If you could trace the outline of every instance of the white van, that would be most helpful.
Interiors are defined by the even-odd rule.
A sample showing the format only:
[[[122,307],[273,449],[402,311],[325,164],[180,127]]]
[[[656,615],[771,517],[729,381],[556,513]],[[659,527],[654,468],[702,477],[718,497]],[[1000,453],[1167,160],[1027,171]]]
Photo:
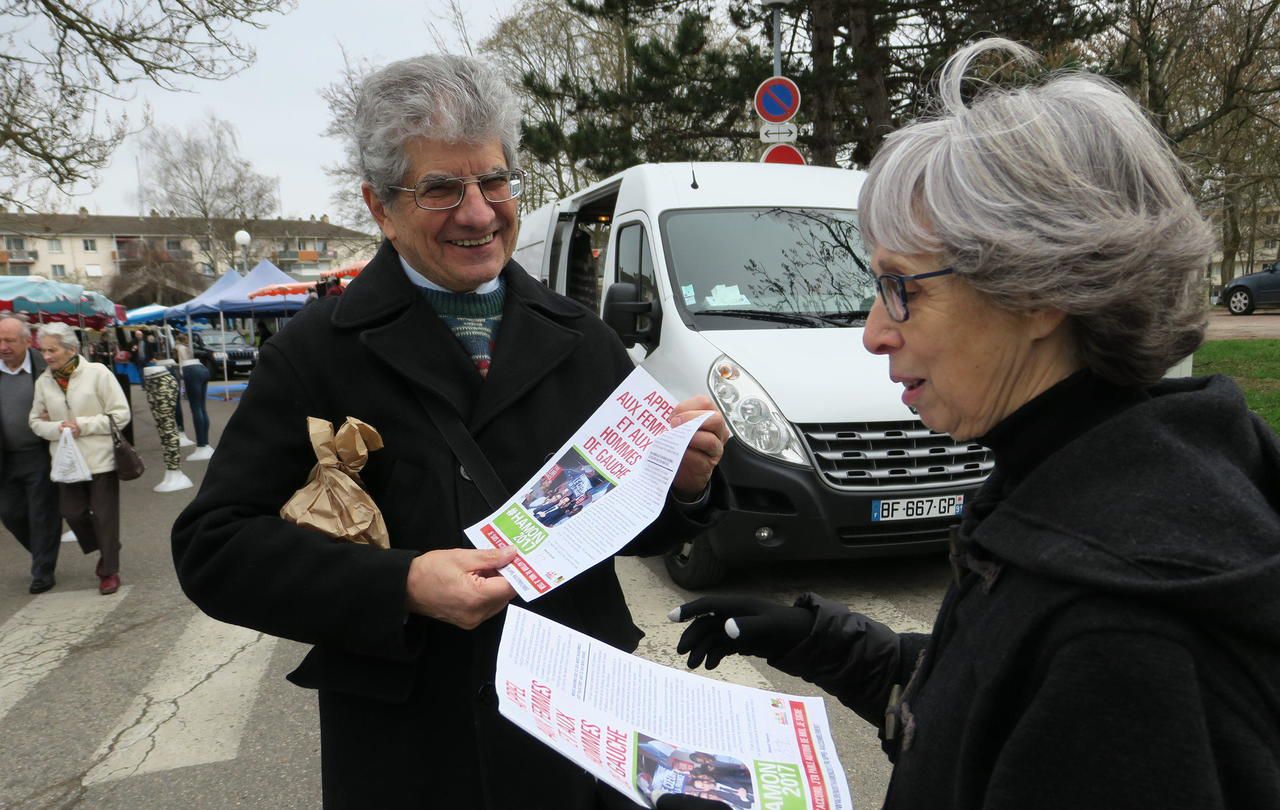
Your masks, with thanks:
[[[845,558],[921,552],[945,545],[948,528],[993,466],[989,450],[927,429],[901,401],[902,387],[889,381],[887,358],[869,354],[862,346],[862,327],[875,294],[854,210],[863,174],[839,169],[740,163],[680,163],[636,166],[523,217],[515,259],[552,288],[596,310],[621,337],[635,359],[679,399],[708,393],[725,415],[734,436],[720,465],[728,484],[733,506],[712,530],[666,557],[671,578],[686,588],[716,585],[731,564],[747,561]]]

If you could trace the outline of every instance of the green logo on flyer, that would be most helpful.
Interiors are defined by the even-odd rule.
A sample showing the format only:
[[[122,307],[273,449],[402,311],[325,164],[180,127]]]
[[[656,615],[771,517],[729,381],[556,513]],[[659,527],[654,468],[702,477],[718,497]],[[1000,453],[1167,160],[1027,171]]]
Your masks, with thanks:
[[[494,524],[498,530],[502,532],[521,553],[528,554],[548,538],[548,532],[540,526],[530,514],[517,505],[513,504],[504,513],[497,516],[494,520]]]
[[[758,788],[757,795],[759,806],[767,810],[806,810],[809,806],[806,798],[801,770],[797,764],[770,762],[756,760],[754,769]]]

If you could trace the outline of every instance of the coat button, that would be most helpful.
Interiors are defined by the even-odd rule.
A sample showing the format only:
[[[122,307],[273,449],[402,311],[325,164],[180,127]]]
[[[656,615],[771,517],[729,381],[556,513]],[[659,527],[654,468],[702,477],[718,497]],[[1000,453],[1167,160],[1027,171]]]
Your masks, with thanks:
[[[464,467],[460,465],[459,468],[459,474],[461,478],[467,481],[472,481],[471,477]]]
[[[483,683],[480,687],[477,693],[477,703],[481,706],[487,708],[493,708],[497,706],[498,702],[495,689],[493,683]]]

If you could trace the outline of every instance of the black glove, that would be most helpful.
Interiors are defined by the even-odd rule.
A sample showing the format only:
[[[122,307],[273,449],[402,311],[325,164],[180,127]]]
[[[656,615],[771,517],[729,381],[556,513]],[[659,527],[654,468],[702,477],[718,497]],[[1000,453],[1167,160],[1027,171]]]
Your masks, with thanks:
[[[730,806],[725,802],[682,794],[667,793],[659,797],[655,804],[655,810],[724,810]]]
[[[671,621],[694,620],[682,635],[677,647],[677,653],[689,653],[688,665],[692,670],[705,660],[706,669],[715,669],[723,658],[734,652],[768,658],[784,655],[806,638],[814,625],[814,614],[805,608],[785,606],[752,597],[738,596],[702,597],[680,606],[669,613]]]

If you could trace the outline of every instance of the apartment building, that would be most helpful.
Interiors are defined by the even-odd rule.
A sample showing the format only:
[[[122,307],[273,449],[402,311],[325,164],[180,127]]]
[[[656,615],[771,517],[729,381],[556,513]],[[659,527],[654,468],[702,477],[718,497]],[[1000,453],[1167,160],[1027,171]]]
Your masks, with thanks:
[[[377,244],[377,237],[328,222],[327,216],[305,219],[223,219],[208,221],[202,219],[162,216],[155,212],[148,216],[91,215],[83,208],[76,214],[15,213],[0,211],[0,234],[5,240],[0,255],[0,275],[38,275],[104,290],[112,278],[144,263],[185,262],[198,272],[213,278],[233,264],[239,269],[246,261],[245,252],[235,244],[234,234],[242,229],[251,235],[246,263],[251,267],[264,257],[300,280],[316,279],[321,272],[372,256]]]

